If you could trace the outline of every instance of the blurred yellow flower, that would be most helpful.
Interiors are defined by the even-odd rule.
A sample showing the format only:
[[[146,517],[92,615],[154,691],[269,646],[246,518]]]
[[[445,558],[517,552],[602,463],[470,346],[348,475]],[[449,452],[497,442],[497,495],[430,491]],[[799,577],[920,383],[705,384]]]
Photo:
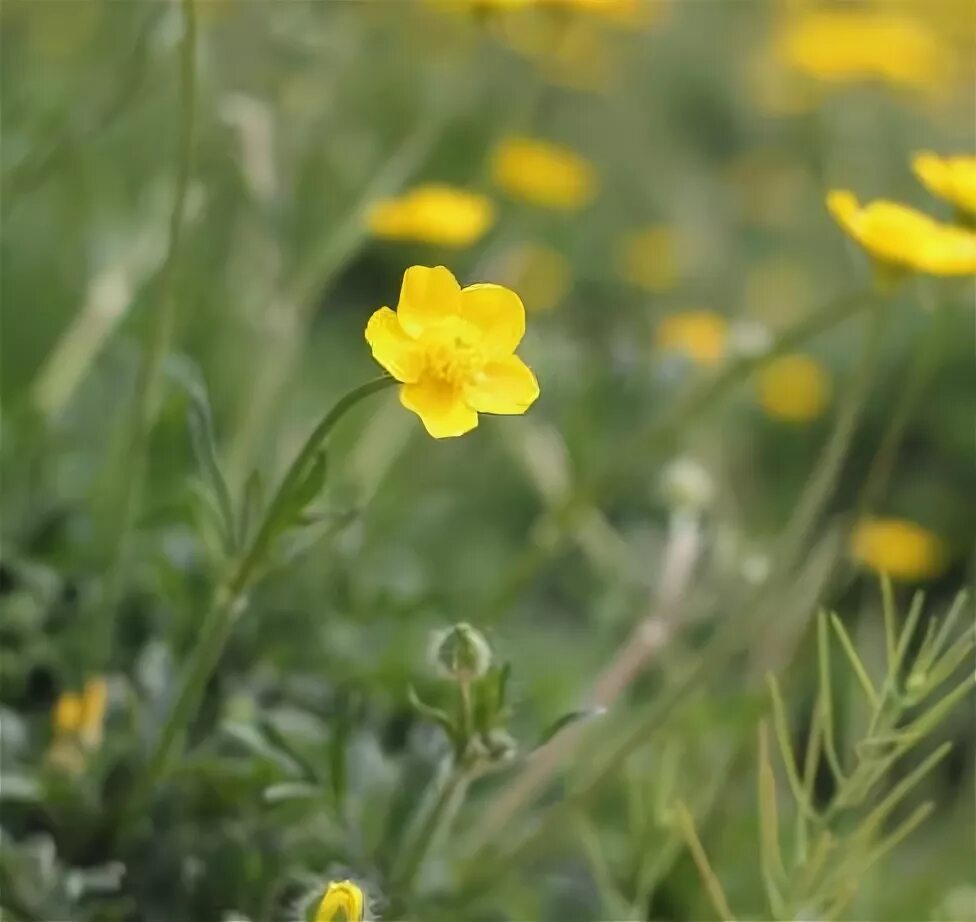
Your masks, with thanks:
[[[728,338],[728,324],[724,317],[714,312],[702,310],[693,310],[676,313],[663,318],[657,329],[655,340],[657,346],[665,350],[679,352],[685,355],[698,365],[712,366],[720,362],[725,352]]]
[[[777,51],[782,61],[800,72],[827,82],[841,83],[875,79],[910,88],[930,88],[943,83],[951,71],[951,53],[933,32],[920,21],[907,16],[891,13],[838,8],[829,10],[815,9],[790,19],[779,37]]]
[[[534,373],[513,353],[526,329],[523,303],[513,291],[495,284],[477,284],[461,289],[452,273],[444,267],[413,266],[405,272],[397,310],[382,307],[371,316],[365,334],[375,359],[400,383],[400,402],[419,416],[428,432],[435,438],[458,436],[476,427],[479,413],[522,415],[540,394]]]
[[[315,914],[314,922],[363,922],[365,915],[365,900],[363,892],[356,884],[348,880],[338,882],[330,882]]]
[[[566,258],[557,250],[542,243],[525,243],[509,256],[511,285],[519,291],[528,312],[545,312],[554,308],[564,299],[572,284],[572,269]]]
[[[511,196],[542,207],[569,211],[581,209],[593,199],[597,186],[597,175],[591,163],[568,148],[533,138],[512,136],[503,140],[492,153],[490,168],[494,182]]]
[[[940,157],[932,153],[926,152],[916,155],[913,161],[913,169],[922,182],[931,193],[945,199],[964,211],[976,216],[976,156],[966,156]]]
[[[858,523],[853,532],[851,542],[853,556],[864,565],[895,580],[914,581],[929,579],[939,575],[944,570],[948,560],[948,550],[941,538],[922,526],[909,520],[894,518],[868,518]]]
[[[48,757],[63,767],[75,770],[82,768],[84,752],[97,750],[102,743],[104,722],[107,703],[107,684],[103,678],[93,678],[86,682],[81,692],[65,692],[60,695],[53,708],[52,719],[54,738]]]
[[[399,196],[380,201],[375,205],[368,218],[370,230],[379,238],[427,243],[455,248],[464,248],[476,242],[488,229],[494,221],[494,206],[487,197],[448,185],[431,183],[422,185]]]
[[[966,275],[976,273],[976,233],[962,228],[941,223],[926,215],[906,206],[886,200],[879,200],[862,207],[850,191],[831,191],[827,198],[828,208],[841,226],[878,261],[892,267],[938,275]]]
[[[830,379],[822,365],[810,357],[796,353],[776,358],[762,369],[757,382],[759,404],[768,415],[780,420],[793,423],[807,422],[821,415],[829,403],[831,392]]]
[[[678,276],[677,254],[672,233],[667,227],[653,226],[627,234],[620,243],[618,258],[619,268],[624,278],[633,284],[654,293],[662,292],[671,288],[676,284]]]

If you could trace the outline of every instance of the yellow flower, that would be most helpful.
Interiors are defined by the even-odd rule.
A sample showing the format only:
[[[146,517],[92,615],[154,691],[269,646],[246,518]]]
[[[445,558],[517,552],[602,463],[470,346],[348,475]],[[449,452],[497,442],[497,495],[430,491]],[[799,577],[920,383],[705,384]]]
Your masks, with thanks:
[[[54,738],[49,754],[52,761],[70,770],[80,770],[84,763],[83,753],[96,750],[102,744],[104,720],[107,702],[107,683],[101,677],[88,680],[81,693],[65,692],[60,695],[55,704],[52,714]]]
[[[313,922],[363,922],[365,911],[365,901],[363,891],[352,881],[346,880],[339,882],[331,882],[328,887],[319,905]]]
[[[854,557],[864,565],[897,580],[908,581],[918,581],[933,578],[943,572],[948,561],[948,550],[941,538],[922,526],[909,520],[894,518],[869,518],[857,523],[852,536],[852,552]]]
[[[932,153],[926,152],[917,155],[913,161],[913,169],[922,182],[931,193],[947,200],[968,213],[976,216],[976,156],[958,156],[942,158]]]
[[[768,415],[784,421],[796,423],[812,420],[822,414],[829,402],[831,390],[829,377],[823,367],[813,359],[804,355],[795,354],[780,357],[772,361],[761,371],[758,381],[758,393],[760,405]]]
[[[415,241],[456,248],[464,248],[476,242],[488,229],[494,221],[494,207],[487,197],[443,184],[430,183],[420,186],[400,196],[383,200],[375,205],[368,219],[370,228],[375,235],[385,239]]]
[[[531,312],[545,312],[554,308],[565,298],[572,284],[572,270],[568,260],[557,250],[540,243],[525,243],[510,255],[509,263],[512,286],[520,291],[527,310]]]
[[[862,207],[850,191],[831,191],[827,198],[828,208],[841,226],[878,261],[892,267],[940,275],[966,275],[976,273],[976,233],[962,228],[940,223],[927,215],[895,202],[879,200]]]
[[[107,684],[103,678],[95,678],[87,681],[81,693],[65,692],[58,699],[54,707],[53,720],[55,732],[61,736],[75,736],[89,749],[97,748],[102,740],[103,725],[107,701]]]
[[[512,291],[496,284],[477,284],[461,289],[452,273],[444,267],[413,266],[405,272],[396,313],[385,306],[373,313],[364,332],[375,359],[400,383],[400,402],[419,416],[430,435],[437,438],[458,436],[476,427],[479,413],[522,415],[540,394],[534,373],[513,353],[525,331],[525,313],[521,299]]]
[[[797,16],[788,23],[779,37],[777,52],[784,63],[807,75],[832,83],[843,83],[874,79],[909,88],[929,88],[943,83],[951,71],[950,54],[939,38],[919,21],[905,16],[880,12],[835,9],[810,11]]]
[[[491,157],[491,171],[494,182],[512,196],[538,206],[561,210],[577,210],[588,204],[594,197],[597,185],[596,171],[589,162],[569,149],[544,141],[526,137],[508,137],[497,146]]]
[[[677,258],[672,233],[665,227],[648,227],[625,236],[621,243],[619,253],[619,268],[624,278],[633,284],[654,293],[661,292],[673,287],[676,283],[678,274]]]
[[[715,366],[722,358],[726,349],[728,334],[728,325],[726,320],[720,315],[710,311],[696,310],[677,313],[664,318],[658,326],[655,340],[658,347],[666,350],[680,352],[686,355],[695,363],[704,366]]]

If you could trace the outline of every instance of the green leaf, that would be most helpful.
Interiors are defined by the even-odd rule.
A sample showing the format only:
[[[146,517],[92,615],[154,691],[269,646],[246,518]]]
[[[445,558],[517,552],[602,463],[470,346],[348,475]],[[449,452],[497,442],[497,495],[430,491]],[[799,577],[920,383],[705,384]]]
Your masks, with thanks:
[[[452,718],[444,711],[428,704],[421,699],[411,684],[408,688],[408,699],[411,705],[418,714],[441,725],[452,742],[456,741],[458,730]]]
[[[187,419],[191,444],[195,458],[206,482],[213,491],[217,506],[224,521],[224,532],[232,542],[231,551],[236,545],[237,532],[233,505],[229,489],[220,468],[219,464],[211,412],[205,389],[200,383],[183,382],[190,401],[187,414]]]
[[[321,784],[318,770],[314,763],[294,746],[272,721],[261,718],[260,727],[268,740],[281,751],[285,753],[301,770],[306,782]]]
[[[603,716],[606,712],[606,708],[598,707],[570,712],[562,716],[552,723],[542,734],[535,748],[543,746],[569,725],[593,718]]]
[[[269,803],[279,803],[297,800],[316,800],[322,797],[322,789],[315,785],[303,782],[284,782],[272,785],[264,789],[263,794],[264,800]]]
[[[289,753],[284,751],[268,740],[258,727],[252,724],[235,721],[231,721],[223,724],[221,728],[224,733],[229,736],[251,753],[267,762],[277,765],[283,772],[293,777],[302,776],[302,768],[292,757]]]
[[[238,534],[239,546],[244,547],[250,539],[252,531],[260,520],[266,501],[266,493],[263,478],[259,470],[254,469],[245,482],[241,507]]]

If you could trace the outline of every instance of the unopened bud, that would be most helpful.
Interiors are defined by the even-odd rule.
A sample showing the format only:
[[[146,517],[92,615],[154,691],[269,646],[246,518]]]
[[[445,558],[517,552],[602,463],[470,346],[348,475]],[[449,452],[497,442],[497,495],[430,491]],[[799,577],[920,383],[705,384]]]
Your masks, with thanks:
[[[670,462],[662,474],[661,486],[662,492],[668,504],[677,509],[690,512],[700,512],[712,502],[715,490],[712,478],[702,465],[694,459],[683,457]]]
[[[487,641],[480,632],[467,623],[459,623],[448,629],[434,635],[432,647],[432,658],[437,669],[444,677],[457,681],[470,682],[483,676],[491,666],[492,654]]]

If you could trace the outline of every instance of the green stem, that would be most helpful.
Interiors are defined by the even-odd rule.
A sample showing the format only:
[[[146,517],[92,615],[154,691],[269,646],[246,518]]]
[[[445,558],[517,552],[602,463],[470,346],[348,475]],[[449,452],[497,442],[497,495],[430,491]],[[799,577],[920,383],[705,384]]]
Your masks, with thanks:
[[[172,212],[170,216],[167,251],[160,275],[156,310],[151,314],[146,346],[138,375],[129,426],[129,441],[126,457],[127,470],[121,476],[109,545],[111,556],[93,644],[96,658],[107,660],[121,584],[125,548],[143,486],[149,437],[156,416],[164,360],[171,341],[176,304],[173,294],[173,279],[183,231],[188,189],[192,166],[196,119],[196,17],[195,0],[182,0],[184,31],[180,52],[180,80],[183,118],[179,159]]]
[[[145,771],[130,801],[130,813],[143,807],[152,790],[182,749],[186,731],[198,706],[207,682],[215,669],[235,622],[247,606],[247,593],[259,574],[280,524],[280,513],[291,491],[339,420],[354,406],[368,396],[396,383],[394,378],[383,376],[355,388],[338,401],[316,426],[291,464],[275,494],[253,541],[228,582],[219,588],[204,620],[199,641],[186,664],[178,695],[151,754]]]
[[[937,364],[946,330],[947,309],[940,307],[925,334],[920,348],[913,350],[914,359],[905,378],[905,382],[867,475],[863,492],[858,505],[858,519],[869,512],[877,499],[883,492],[891,476],[904,434],[917,409],[920,398],[926,387]]]
[[[399,851],[390,876],[398,890],[405,891],[410,887],[432,846],[447,833],[464,800],[472,775],[472,769],[462,763],[454,763],[445,778],[436,777],[434,783],[440,785],[429,805],[425,802],[421,809],[426,811],[412,826]]]
[[[878,301],[874,306],[870,324],[865,332],[862,348],[858,355],[854,378],[847,389],[845,399],[838,411],[835,425],[813,473],[803,490],[778,552],[781,572],[791,569],[828,501],[841,472],[842,463],[855,432],[878,365],[884,320],[884,302]]]

